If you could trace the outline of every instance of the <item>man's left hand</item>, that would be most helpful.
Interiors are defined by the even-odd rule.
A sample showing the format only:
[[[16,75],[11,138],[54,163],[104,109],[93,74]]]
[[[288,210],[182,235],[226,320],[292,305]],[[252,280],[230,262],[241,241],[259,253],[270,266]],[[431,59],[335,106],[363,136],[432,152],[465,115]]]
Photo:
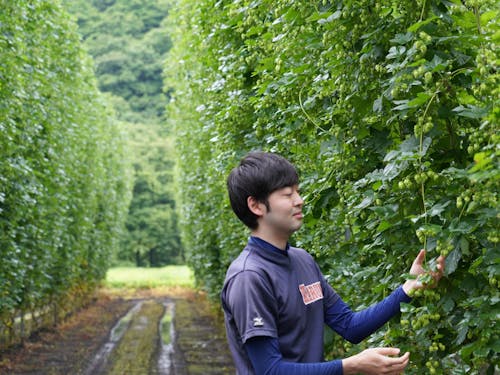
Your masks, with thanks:
[[[413,279],[409,279],[403,284],[403,288],[404,292],[408,295],[412,294],[415,290],[428,288],[435,287],[443,275],[445,267],[445,259],[443,256],[439,256],[437,259],[436,271],[426,271],[424,268],[424,263],[426,254],[426,250],[421,250],[415,259],[411,267],[409,274],[416,277]]]

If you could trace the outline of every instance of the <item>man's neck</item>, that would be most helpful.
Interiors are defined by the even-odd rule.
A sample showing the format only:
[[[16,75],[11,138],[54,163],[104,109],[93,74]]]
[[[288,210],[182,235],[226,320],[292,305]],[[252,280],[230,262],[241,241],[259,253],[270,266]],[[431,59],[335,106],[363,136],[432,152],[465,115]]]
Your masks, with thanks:
[[[263,240],[284,251],[287,247],[287,245],[289,237],[287,236],[279,236],[275,234],[267,233],[265,231],[259,230],[258,229],[251,232],[251,236],[257,237]]]

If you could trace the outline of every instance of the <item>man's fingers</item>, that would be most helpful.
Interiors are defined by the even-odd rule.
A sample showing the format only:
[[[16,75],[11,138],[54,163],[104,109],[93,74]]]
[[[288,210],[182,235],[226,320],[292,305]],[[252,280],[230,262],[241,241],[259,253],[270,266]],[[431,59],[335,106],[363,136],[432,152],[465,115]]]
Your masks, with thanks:
[[[386,347],[382,347],[378,348],[373,348],[367,349],[359,354],[358,364],[363,365],[361,373],[383,375],[397,375],[403,373],[409,362],[409,352],[407,352],[403,355],[399,356],[400,352],[400,348]]]
[[[437,268],[439,269],[440,273],[443,273],[445,269],[445,257],[443,257],[442,255],[438,257],[437,262]]]
[[[384,347],[380,347],[382,348],[377,348],[378,353],[382,355],[389,356],[395,356],[399,355],[400,351],[400,349],[398,348]]]
[[[420,265],[422,265],[425,259],[426,253],[427,252],[423,249],[422,249],[417,256],[414,263]]]
[[[409,360],[410,354],[411,353],[407,352],[402,356],[400,357],[403,361],[404,362],[408,362]]]
[[[437,266],[436,264],[437,271],[432,273],[434,280],[439,281],[442,277],[444,273],[445,265],[445,259],[443,256],[439,256],[437,260]]]
[[[403,356],[399,357],[388,357],[388,364],[392,366],[397,366],[401,364],[405,364],[409,359],[409,352],[406,352]]]
[[[409,352],[406,352],[403,356],[395,358],[387,358],[389,362],[388,363],[387,374],[398,374],[402,373],[407,366],[409,362]]]

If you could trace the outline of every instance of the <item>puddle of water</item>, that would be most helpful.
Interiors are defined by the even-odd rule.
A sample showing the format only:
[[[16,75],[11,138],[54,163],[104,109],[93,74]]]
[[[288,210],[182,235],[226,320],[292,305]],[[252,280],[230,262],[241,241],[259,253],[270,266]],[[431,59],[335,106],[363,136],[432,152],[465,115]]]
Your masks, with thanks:
[[[158,362],[158,371],[159,375],[170,375],[173,369],[173,363],[172,359],[174,352],[175,331],[174,329],[173,320],[175,312],[175,303],[171,301],[164,302],[165,312],[159,323],[159,330],[161,338],[161,347]]]
[[[118,343],[125,332],[129,326],[131,321],[133,317],[141,307],[143,302],[139,301],[118,321],[112,329],[110,333],[110,337],[108,342],[114,344]]]
[[[105,369],[109,355],[120,340],[125,332],[128,328],[133,317],[135,315],[142,305],[142,301],[139,301],[117,322],[110,332],[109,339],[100,349],[84,373],[86,375],[93,375],[100,374]]]

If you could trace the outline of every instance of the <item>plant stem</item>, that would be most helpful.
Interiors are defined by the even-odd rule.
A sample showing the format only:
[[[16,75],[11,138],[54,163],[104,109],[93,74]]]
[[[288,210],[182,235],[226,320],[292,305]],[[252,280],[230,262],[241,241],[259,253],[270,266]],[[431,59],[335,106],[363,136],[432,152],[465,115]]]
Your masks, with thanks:
[[[306,116],[308,120],[312,123],[319,129],[326,133],[328,132],[324,129],[312,119],[303,106],[301,95],[304,88],[304,85],[299,92],[299,104],[301,109]]]
[[[420,17],[420,21],[424,20],[423,19],[426,6],[426,0],[424,0],[423,3],[423,4]]]
[[[478,6],[474,6],[473,11],[475,15],[477,28],[478,33],[481,34],[481,28],[480,15],[479,8]]]
[[[424,217],[424,221],[426,225],[427,223],[427,214],[425,196],[425,185],[424,187],[425,182],[423,180],[421,183],[421,195]],[[423,131],[420,132],[419,153],[419,160],[420,166],[422,163],[423,140]],[[436,96],[438,92],[434,92],[427,105],[423,115],[424,121],[431,104]],[[427,237],[428,236],[424,235],[424,249],[427,250],[426,246],[427,244]]]

